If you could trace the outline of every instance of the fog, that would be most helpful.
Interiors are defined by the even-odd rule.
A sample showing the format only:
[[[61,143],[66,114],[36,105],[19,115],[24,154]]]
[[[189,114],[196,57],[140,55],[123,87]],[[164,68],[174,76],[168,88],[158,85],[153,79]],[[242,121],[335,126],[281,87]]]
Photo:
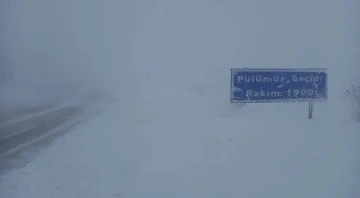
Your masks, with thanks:
[[[7,74],[9,79],[6,84],[6,88],[3,92],[3,101],[36,102],[60,101],[66,99],[72,99],[86,92],[104,90],[116,93],[123,92],[128,86],[124,77],[128,77],[128,47],[132,45],[127,44],[133,21],[129,21],[128,17],[131,13],[126,14],[129,9],[126,4],[113,1],[102,2],[93,0],[79,1],[66,0],[58,1],[39,0],[29,1],[16,0],[2,2],[6,17],[4,21],[5,27],[5,54]]]
[[[225,70],[226,76],[230,67],[315,67],[328,68],[330,75],[329,86],[337,86],[337,76],[347,76],[349,86],[356,81],[359,65],[359,2],[355,0],[303,0],[299,1],[271,0],[183,0],[179,1],[161,0],[148,1],[144,0],[124,0],[120,1],[110,0],[4,0],[0,2],[1,13],[0,24],[3,28],[0,33],[2,77],[2,99],[2,103],[22,102],[26,103],[56,101],[74,98],[91,91],[115,95],[119,99],[143,98],[142,91],[147,91],[144,84],[139,83],[138,79],[163,79],[164,84],[172,80],[181,80],[188,76],[202,80],[206,80],[203,75],[205,67],[209,78],[215,79],[218,71]],[[160,90],[150,90],[160,93],[163,85],[153,85]],[[173,72],[180,74],[169,76]],[[341,91],[347,87],[338,87]]]
[[[360,192],[355,187],[359,182],[359,141],[358,124],[349,123],[354,109],[352,102],[343,98],[344,92],[352,85],[360,83],[360,0],[0,0],[0,117],[3,108],[46,103],[81,102],[90,93],[97,93],[106,97],[119,99],[116,104],[108,105],[89,103],[92,108],[65,108],[51,109],[45,113],[7,121],[2,127],[0,154],[13,150],[3,164],[22,165],[18,171],[11,171],[0,179],[0,197],[111,197],[192,197],[222,197],[264,197],[271,195],[278,197],[350,197]],[[328,68],[328,101],[314,104],[314,117],[308,121],[308,103],[274,104],[229,104],[230,68]],[[45,150],[37,152],[35,146],[43,142]],[[23,158],[31,158],[35,159],[24,166]],[[299,91],[295,86],[287,91]]]

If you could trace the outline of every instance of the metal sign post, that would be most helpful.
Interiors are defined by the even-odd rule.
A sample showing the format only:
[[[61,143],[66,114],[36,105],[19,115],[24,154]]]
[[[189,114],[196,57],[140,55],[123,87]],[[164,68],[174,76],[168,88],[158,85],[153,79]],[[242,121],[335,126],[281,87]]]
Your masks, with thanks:
[[[312,119],[313,115],[313,103],[311,100],[309,103],[309,110],[308,115],[308,119]]]

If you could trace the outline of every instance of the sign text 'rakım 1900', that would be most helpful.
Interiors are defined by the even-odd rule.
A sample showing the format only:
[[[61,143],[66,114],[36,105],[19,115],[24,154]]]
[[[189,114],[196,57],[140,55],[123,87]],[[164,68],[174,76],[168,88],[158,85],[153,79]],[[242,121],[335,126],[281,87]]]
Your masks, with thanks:
[[[254,69],[247,68],[243,69],[231,69],[231,96],[230,103],[248,103],[271,102],[302,102],[323,101],[327,100],[327,73],[326,69]]]

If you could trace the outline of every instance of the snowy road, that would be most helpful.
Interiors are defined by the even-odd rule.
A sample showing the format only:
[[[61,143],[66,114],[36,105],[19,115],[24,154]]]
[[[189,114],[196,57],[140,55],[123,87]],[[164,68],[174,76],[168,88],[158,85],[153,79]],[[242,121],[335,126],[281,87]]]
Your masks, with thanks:
[[[28,152],[45,143],[67,131],[72,124],[80,121],[79,118],[84,111],[85,106],[75,105],[76,106],[55,107],[45,106],[22,109],[5,115],[9,115],[0,125],[0,173],[3,173],[9,170],[25,163],[30,160],[21,156],[24,152]],[[60,129],[65,126],[64,130],[57,130]]]
[[[0,126],[1,126],[8,123],[8,122],[12,120],[16,120],[16,119],[24,116],[25,115],[31,115],[35,113],[37,113],[52,107],[49,105],[45,105],[43,106],[38,106],[30,107],[20,108],[13,110],[14,109],[8,110],[6,110],[0,113]]]

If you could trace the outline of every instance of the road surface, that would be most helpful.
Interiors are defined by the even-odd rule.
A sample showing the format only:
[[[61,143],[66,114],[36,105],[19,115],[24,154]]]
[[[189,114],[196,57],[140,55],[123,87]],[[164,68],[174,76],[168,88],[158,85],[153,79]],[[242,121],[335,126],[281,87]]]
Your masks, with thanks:
[[[37,113],[43,110],[48,109],[52,107],[51,105],[46,105],[42,106],[39,106],[29,107],[14,109],[10,110],[0,111],[0,126],[7,122],[25,115],[28,115],[33,113]]]
[[[69,106],[60,108],[56,108],[49,106],[34,107],[15,111],[2,113],[2,118],[0,121],[0,174],[3,174],[12,169],[23,165],[30,161],[33,157],[33,155],[26,155],[26,153],[36,152],[40,147],[46,146],[57,137],[65,133],[81,121],[79,118],[83,113],[86,107],[78,105],[79,106]],[[18,119],[22,117],[24,119]]]

